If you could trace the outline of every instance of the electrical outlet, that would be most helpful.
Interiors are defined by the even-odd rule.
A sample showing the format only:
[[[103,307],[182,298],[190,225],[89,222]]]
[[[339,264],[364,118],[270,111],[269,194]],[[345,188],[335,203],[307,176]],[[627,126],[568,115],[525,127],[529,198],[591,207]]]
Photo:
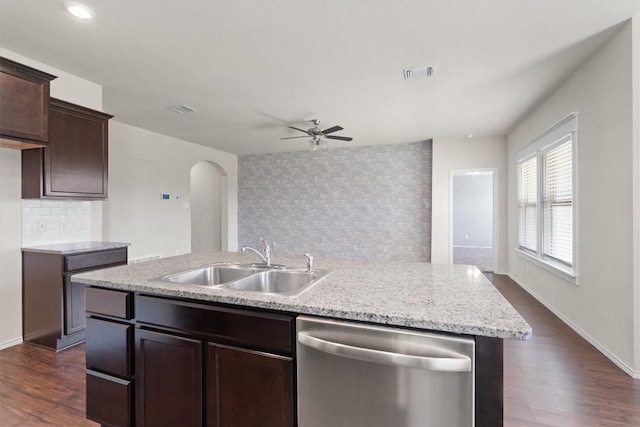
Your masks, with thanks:
[[[38,224],[38,230],[41,231],[45,231],[47,228],[47,226],[45,222],[43,221],[39,221]]]

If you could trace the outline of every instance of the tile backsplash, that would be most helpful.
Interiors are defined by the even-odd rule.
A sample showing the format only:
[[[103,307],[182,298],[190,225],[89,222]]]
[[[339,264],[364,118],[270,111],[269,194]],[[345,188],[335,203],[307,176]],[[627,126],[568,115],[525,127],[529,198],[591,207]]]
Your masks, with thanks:
[[[417,261],[431,261],[431,210],[432,142],[427,141],[418,143],[386,145],[239,156],[238,224],[239,244],[260,248],[258,235],[275,242],[275,254],[301,254],[310,251],[313,255],[349,258]]]
[[[43,245],[91,240],[91,222],[92,210],[90,201],[51,200],[27,199],[22,201],[22,246],[32,246]]]

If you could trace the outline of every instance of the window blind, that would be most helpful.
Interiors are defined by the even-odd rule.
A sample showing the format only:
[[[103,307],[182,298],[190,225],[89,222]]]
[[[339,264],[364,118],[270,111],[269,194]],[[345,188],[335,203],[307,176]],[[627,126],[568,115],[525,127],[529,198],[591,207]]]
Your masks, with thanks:
[[[519,164],[519,176],[520,180],[519,191],[518,222],[518,244],[520,248],[533,252],[537,252],[537,219],[538,215],[537,206],[537,158],[533,157]]]
[[[571,137],[567,136],[563,142],[543,155],[544,185],[542,201],[543,217],[543,258],[560,262],[568,266],[572,266],[573,256],[573,177],[572,144]]]
[[[577,230],[575,226],[575,217],[577,210],[576,182],[577,160],[576,156],[578,132],[577,113],[573,113],[531,140],[517,151],[518,193],[518,229],[517,244],[520,252],[532,257],[545,268],[568,275],[570,282],[578,277],[578,256],[576,252]]]

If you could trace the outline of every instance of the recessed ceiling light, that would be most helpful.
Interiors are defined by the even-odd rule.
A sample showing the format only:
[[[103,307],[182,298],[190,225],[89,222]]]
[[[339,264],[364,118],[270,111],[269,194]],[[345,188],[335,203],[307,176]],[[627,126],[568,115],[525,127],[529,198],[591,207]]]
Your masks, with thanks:
[[[86,6],[82,4],[74,2],[65,2],[65,7],[67,11],[78,18],[86,20],[92,19],[95,15],[93,11]]]

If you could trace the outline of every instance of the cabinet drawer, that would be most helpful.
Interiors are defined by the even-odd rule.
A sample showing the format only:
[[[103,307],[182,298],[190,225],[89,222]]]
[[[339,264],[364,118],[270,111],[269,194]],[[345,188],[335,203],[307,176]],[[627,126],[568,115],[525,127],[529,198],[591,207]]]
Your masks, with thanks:
[[[86,362],[87,368],[100,370],[121,376],[133,376],[133,335],[134,329],[133,325],[124,324],[92,318],[87,318],[86,325],[87,330],[86,339]]]
[[[133,385],[132,381],[124,380],[97,372],[88,370],[86,376],[86,394],[87,398],[86,417],[105,425],[123,427],[133,425],[132,421],[133,407]]]
[[[68,272],[117,264],[122,264],[127,262],[127,247],[119,249],[101,252],[88,253],[84,254],[65,256],[64,261],[64,268],[66,272]]]
[[[86,311],[93,314],[104,315],[126,319],[133,319],[132,300],[132,293],[123,291],[90,287],[86,289]]]
[[[225,307],[178,301],[146,296],[137,295],[135,299],[136,321],[161,326],[184,332],[208,340],[221,340],[232,343],[242,344],[251,348],[289,353],[293,353],[293,341],[295,315],[291,315]]]

